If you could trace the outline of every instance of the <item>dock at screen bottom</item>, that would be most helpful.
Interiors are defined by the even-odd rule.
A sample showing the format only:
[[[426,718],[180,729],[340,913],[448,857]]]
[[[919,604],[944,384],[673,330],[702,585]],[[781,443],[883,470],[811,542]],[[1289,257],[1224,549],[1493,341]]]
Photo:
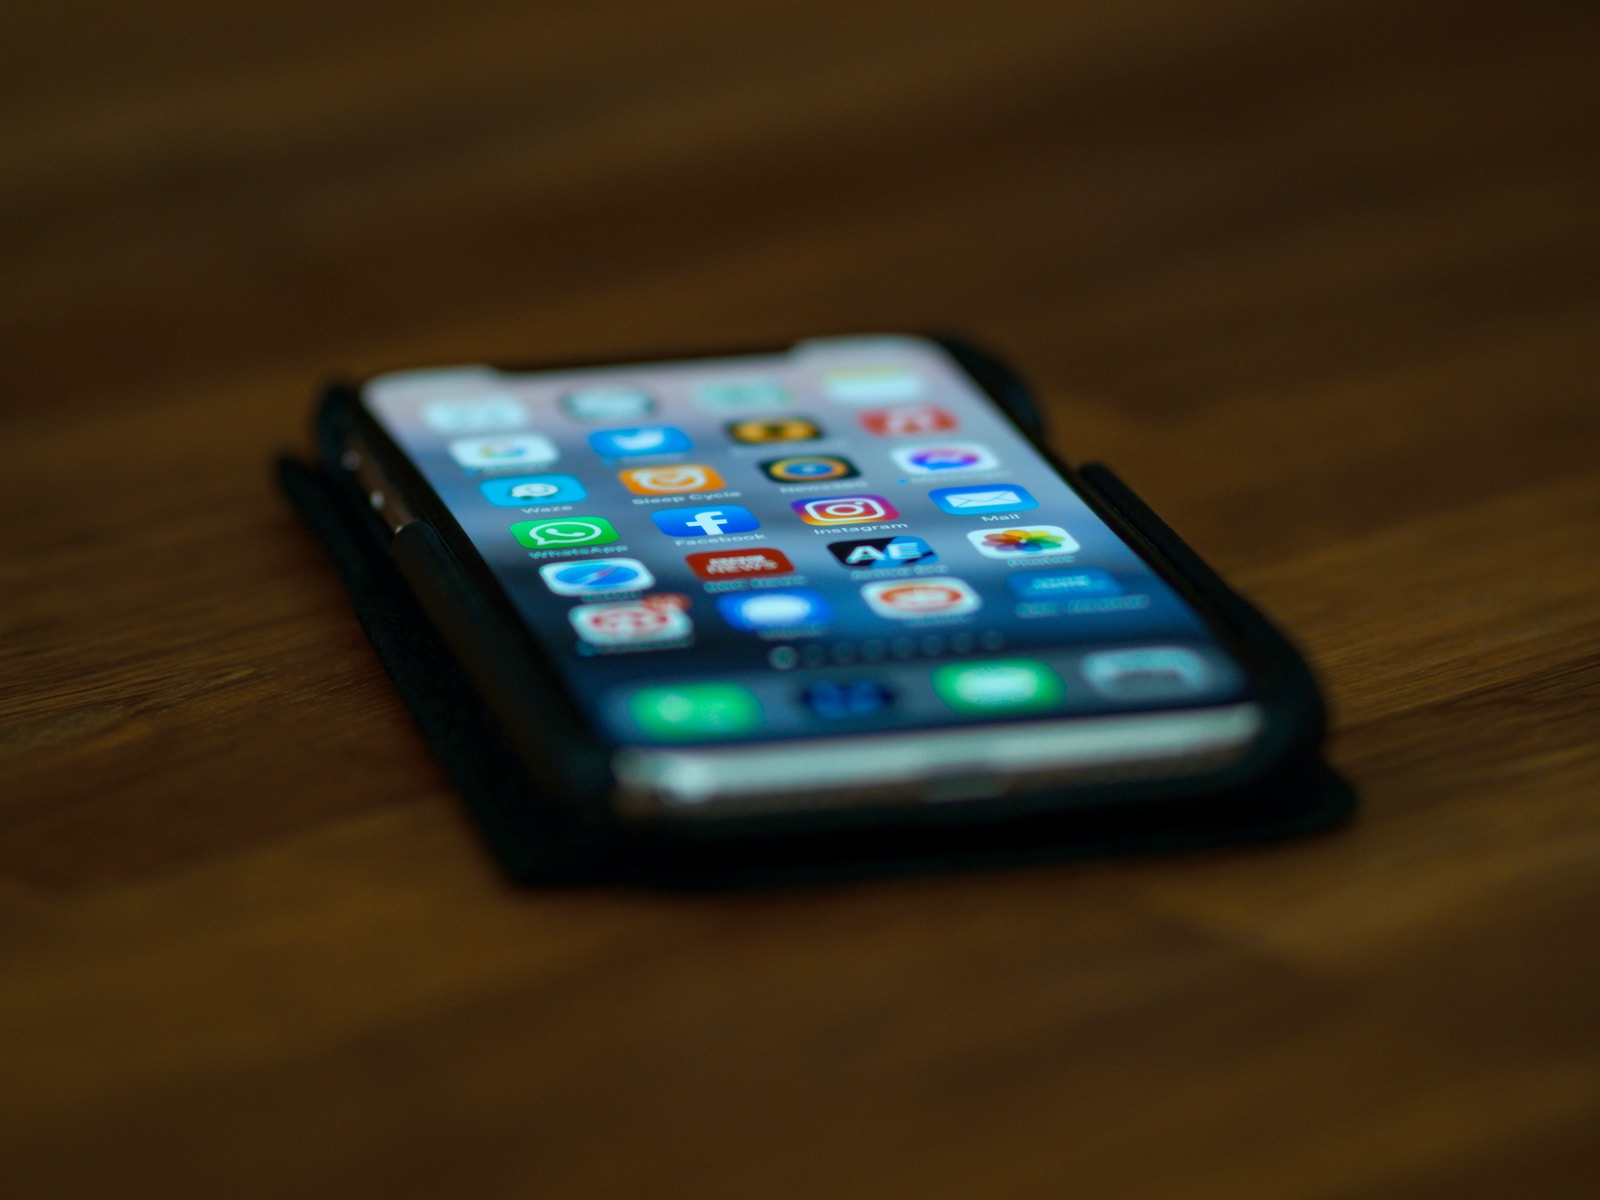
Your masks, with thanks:
[[[970,724],[994,719],[1092,715],[1226,703],[1244,697],[1245,681],[1239,668],[1212,646],[1164,643],[956,661],[935,665],[882,665],[871,668],[762,673],[733,679],[687,679],[622,687],[607,696],[604,712],[612,728],[627,732],[624,740],[659,744],[804,737]]]

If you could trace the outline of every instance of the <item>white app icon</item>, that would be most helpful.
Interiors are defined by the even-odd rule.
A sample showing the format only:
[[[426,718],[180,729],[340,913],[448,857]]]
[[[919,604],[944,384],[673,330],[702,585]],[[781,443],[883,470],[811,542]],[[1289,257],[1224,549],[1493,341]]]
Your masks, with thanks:
[[[766,410],[791,407],[792,399],[786,387],[773,380],[728,380],[703,383],[696,390],[696,398],[707,407],[731,411],[750,410]]]
[[[999,461],[987,447],[977,443],[961,442],[948,442],[898,448],[892,451],[893,460],[902,471],[912,474],[956,473],[997,469],[1000,465]]]
[[[429,401],[422,408],[423,419],[430,428],[441,434],[487,433],[517,428],[527,423],[527,414],[520,401],[513,395],[495,393]]]
[[[656,407],[655,399],[642,389],[622,386],[581,389],[568,393],[560,398],[560,405],[567,414],[577,420],[594,422],[632,420],[650,415]]]
[[[578,605],[569,612],[569,620],[583,642],[600,647],[646,646],[687,639],[692,631],[692,623],[683,606],[683,597],[662,594],[629,601]]]
[[[968,533],[967,538],[979,552],[987,557],[999,559],[1040,558],[1074,554],[1080,550],[1080,544],[1062,527],[1055,525],[1014,525],[982,528]]]
[[[541,577],[552,592],[561,595],[591,595],[642,591],[655,585],[656,579],[642,562],[629,558],[605,558],[548,564],[540,568]]]
[[[971,586],[961,579],[950,577],[932,577],[920,579],[871,583],[864,586],[861,594],[871,609],[880,616],[901,619],[969,614],[981,608],[981,599]]]
[[[1022,498],[1016,491],[1009,489],[995,489],[990,491],[958,493],[947,497],[947,503],[953,508],[959,509],[966,508],[985,510],[997,507],[1007,507],[1022,504]]]
[[[552,439],[540,434],[517,434],[497,436],[462,438],[451,441],[448,447],[450,455],[462,468],[479,469],[506,467],[544,466],[554,462],[560,454]]]
[[[824,393],[832,400],[847,404],[872,404],[919,399],[926,389],[923,379],[908,368],[896,365],[884,365],[839,369],[826,372],[822,379]]]
[[[1138,649],[1100,652],[1086,656],[1081,662],[1081,670],[1094,688],[1102,694],[1115,699],[1156,699],[1205,691],[1212,674],[1203,658],[1191,651],[1180,647],[1149,647]]]

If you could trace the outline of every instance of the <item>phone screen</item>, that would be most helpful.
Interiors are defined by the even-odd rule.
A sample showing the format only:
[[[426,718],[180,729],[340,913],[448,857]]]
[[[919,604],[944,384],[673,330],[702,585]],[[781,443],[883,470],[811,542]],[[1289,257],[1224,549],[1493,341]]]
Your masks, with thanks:
[[[511,598],[605,742],[620,746],[743,743],[1227,705],[1248,697],[1247,676],[1190,606],[1107,527],[938,343],[913,337],[818,339],[772,355],[522,373],[479,367],[392,373],[367,382],[366,408],[419,468]]]

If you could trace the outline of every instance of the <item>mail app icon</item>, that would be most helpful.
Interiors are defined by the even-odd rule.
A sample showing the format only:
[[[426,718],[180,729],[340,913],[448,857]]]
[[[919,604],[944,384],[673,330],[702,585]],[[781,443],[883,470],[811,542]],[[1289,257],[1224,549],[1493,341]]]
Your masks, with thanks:
[[[1016,485],[983,485],[935,489],[929,493],[931,499],[945,512],[960,515],[976,515],[1027,511],[1038,507],[1038,502],[1026,489]]]

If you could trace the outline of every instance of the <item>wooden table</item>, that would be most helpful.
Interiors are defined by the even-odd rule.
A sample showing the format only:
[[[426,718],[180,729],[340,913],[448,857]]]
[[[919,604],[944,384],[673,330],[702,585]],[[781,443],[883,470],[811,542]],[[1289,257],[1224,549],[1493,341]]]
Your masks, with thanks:
[[[1600,1194],[1600,369],[1600,9],[1591,3],[847,3],[669,6],[622,0],[552,6],[160,2],[64,4],[13,13],[0,122],[4,424],[0,429],[0,1193],[737,1197],[1550,1197]],[[738,343],[803,333],[935,327],[968,331],[1032,373],[1069,457],[1106,459],[1310,650],[1337,713],[1331,756],[1364,798],[1352,827],[1293,845],[755,895],[680,897],[620,891],[513,892],[499,882],[368,648],[326,563],[269,484],[269,457],[302,441],[310,388],[330,369]]]

